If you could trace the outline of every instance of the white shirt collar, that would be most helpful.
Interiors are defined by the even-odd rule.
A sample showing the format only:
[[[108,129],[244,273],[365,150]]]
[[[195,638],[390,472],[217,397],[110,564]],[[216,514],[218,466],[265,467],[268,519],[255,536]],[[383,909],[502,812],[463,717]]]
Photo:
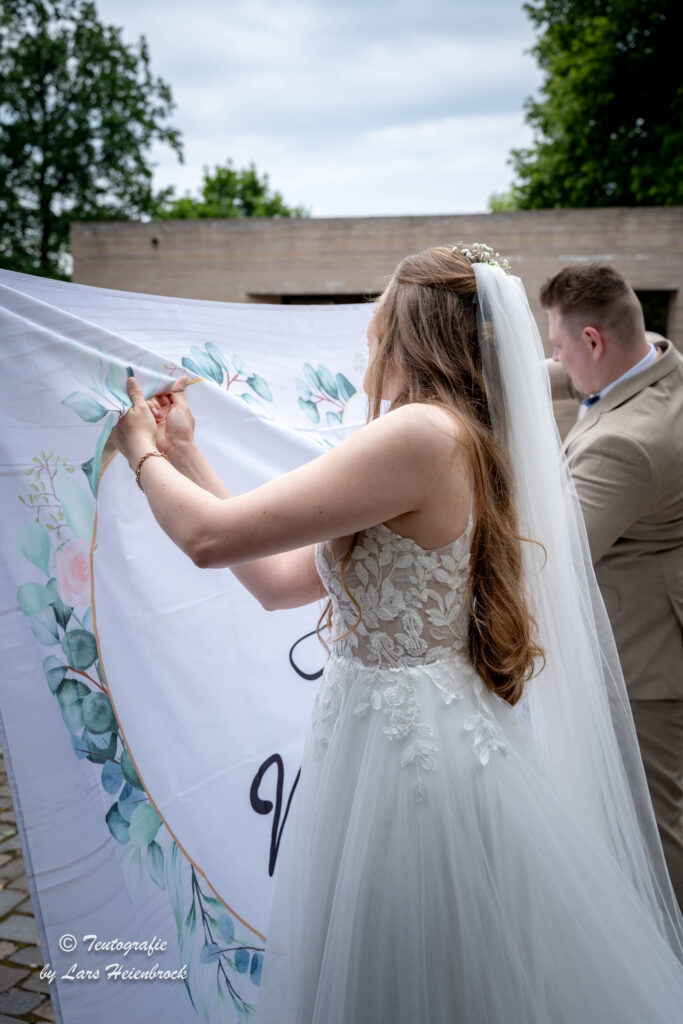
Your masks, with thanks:
[[[652,342],[648,342],[649,346],[649,351],[641,360],[630,368],[623,374],[600,390],[598,393],[601,398],[611,389],[619,383],[636,373],[641,371],[654,362],[658,351]]]

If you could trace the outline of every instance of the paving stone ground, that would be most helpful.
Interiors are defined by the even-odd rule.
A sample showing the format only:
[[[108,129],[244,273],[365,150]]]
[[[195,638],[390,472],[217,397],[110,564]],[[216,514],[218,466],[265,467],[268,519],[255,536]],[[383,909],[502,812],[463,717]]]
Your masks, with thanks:
[[[39,977],[43,962],[27,882],[4,760],[0,750],[0,1024],[20,1021],[33,1023],[55,1021],[48,983]]]

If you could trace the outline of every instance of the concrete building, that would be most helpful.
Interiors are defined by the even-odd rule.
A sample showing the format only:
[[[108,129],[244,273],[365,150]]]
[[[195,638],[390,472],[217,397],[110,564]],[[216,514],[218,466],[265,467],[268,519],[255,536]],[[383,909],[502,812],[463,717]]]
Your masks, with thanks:
[[[537,301],[541,283],[564,264],[576,260],[596,259],[613,263],[630,281],[644,304],[648,329],[667,335],[683,350],[683,207],[529,211],[471,215],[337,218],[188,220],[84,223],[72,226],[73,280],[79,283],[122,290],[214,300],[283,303],[360,301],[378,293],[402,256],[437,244],[483,241],[512,259],[513,272],[522,277],[543,338],[547,341],[546,318]]]

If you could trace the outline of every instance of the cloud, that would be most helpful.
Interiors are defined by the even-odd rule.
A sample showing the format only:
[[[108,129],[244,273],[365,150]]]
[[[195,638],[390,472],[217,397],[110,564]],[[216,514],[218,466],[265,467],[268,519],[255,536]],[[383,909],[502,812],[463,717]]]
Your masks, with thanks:
[[[506,186],[509,175],[500,175],[511,148],[526,145],[531,135],[520,113],[454,117],[370,130],[357,136],[350,148],[308,147],[304,158],[298,147],[286,139],[252,134],[233,138],[230,150],[218,140],[207,141],[201,148],[204,162],[211,166],[222,163],[229,154],[239,166],[254,160],[258,168],[269,170],[271,184],[283,193],[290,203],[306,205],[318,216],[358,216],[469,212],[485,212],[488,195]],[[164,184],[174,183],[191,192],[201,176],[201,164],[190,164],[182,168],[162,166],[159,176]]]
[[[122,26],[127,40],[143,33],[148,38],[154,71],[171,83],[178,106],[174,119],[185,139],[186,166],[181,168],[166,150],[156,150],[158,185],[176,183],[181,190],[197,188],[203,164],[223,163],[230,156],[241,166],[253,160],[292,204],[302,202],[319,215],[450,211],[484,209],[489,192],[506,188],[511,177],[506,162],[510,146],[529,141],[521,110],[523,99],[537,88],[540,76],[531,57],[524,53],[534,39],[520,7],[503,0],[483,0],[477,5],[327,0],[316,3],[264,0],[236,2],[157,0],[99,0],[100,16]],[[455,189],[444,168],[458,177]]]

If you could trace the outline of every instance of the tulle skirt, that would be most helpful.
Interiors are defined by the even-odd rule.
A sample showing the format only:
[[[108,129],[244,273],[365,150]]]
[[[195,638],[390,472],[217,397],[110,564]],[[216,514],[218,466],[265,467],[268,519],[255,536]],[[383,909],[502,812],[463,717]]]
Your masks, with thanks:
[[[487,690],[461,659],[394,669],[364,669],[333,654],[326,664],[306,741],[301,776],[281,843],[256,1021],[260,1024],[651,1024],[673,1024],[683,1018],[683,967],[606,848],[559,798],[521,707],[512,708]]]

